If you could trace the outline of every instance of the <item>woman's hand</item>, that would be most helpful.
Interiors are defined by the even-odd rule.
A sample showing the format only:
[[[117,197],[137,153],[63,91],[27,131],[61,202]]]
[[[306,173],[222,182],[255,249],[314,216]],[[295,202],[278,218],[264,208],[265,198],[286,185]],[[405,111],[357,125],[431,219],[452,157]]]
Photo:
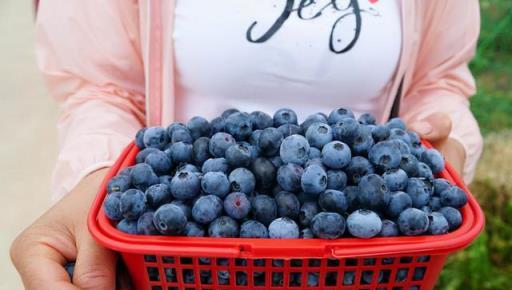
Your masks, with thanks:
[[[444,113],[434,113],[421,120],[409,124],[410,129],[417,132],[421,137],[427,140],[442,153],[447,161],[452,165],[459,175],[462,177],[463,170],[466,157],[464,147],[456,140],[449,137],[452,127],[452,122],[449,116]]]
[[[87,214],[101,182],[108,169],[103,169],[91,174],[79,183],[77,187],[20,234],[11,246],[11,257],[13,262],[20,274],[26,289],[115,289],[116,257],[114,253],[96,244],[88,232],[87,223]],[[76,261],[72,284],[63,266],[66,261]]]

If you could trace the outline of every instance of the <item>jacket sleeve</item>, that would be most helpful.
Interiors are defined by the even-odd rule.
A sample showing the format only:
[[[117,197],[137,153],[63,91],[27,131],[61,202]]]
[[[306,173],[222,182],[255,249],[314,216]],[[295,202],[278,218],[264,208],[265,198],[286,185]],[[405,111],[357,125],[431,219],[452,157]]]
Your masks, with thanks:
[[[58,124],[59,150],[52,180],[52,189],[54,201],[72,190],[82,178],[95,170],[112,165],[120,151],[127,145],[144,121],[144,74],[139,37],[138,12],[136,1],[120,0],[105,1],[93,0],[47,0],[40,3],[36,24],[36,52],[39,66],[44,76],[52,96],[58,101],[60,110]]]
[[[407,121],[420,120],[434,112],[445,112],[452,118],[452,130],[450,137],[460,142],[465,149],[466,159],[463,175],[466,183],[470,182],[474,175],[477,162],[481,154],[483,145],[482,138],[478,125],[469,108],[469,97],[475,93],[475,81],[467,65],[474,55],[480,27],[479,14],[479,5],[477,0],[437,0],[428,2],[423,25],[419,51],[412,79],[412,84],[405,93],[401,109],[402,117]]]

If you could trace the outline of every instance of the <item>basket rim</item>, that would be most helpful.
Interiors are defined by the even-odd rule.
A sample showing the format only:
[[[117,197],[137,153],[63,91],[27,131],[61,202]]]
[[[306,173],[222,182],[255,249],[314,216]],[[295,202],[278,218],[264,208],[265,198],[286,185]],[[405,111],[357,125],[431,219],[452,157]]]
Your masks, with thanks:
[[[440,176],[458,185],[467,193],[468,203],[462,208],[463,222],[458,229],[450,233],[436,236],[396,237],[378,237],[366,240],[344,237],[334,240],[310,239],[289,239],[285,240],[265,239],[229,238],[151,236],[130,235],[118,231],[101,210],[106,193],[106,185],[111,177],[115,176],[120,170],[133,164],[139,150],[132,141],[124,150],[103,180],[88,215],[88,227],[91,234],[98,243],[105,247],[122,253],[191,256],[265,258],[342,258],[352,257],[423,254],[447,254],[465,248],[480,234],[484,227],[485,217],[478,203],[462,180],[456,173],[452,166],[448,162]],[[423,142],[428,148],[432,147],[429,143]]]

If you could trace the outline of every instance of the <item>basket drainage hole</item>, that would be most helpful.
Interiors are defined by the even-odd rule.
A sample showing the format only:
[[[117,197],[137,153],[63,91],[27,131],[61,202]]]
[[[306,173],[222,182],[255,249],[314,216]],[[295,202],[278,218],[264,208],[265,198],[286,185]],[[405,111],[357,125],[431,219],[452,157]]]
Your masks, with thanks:
[[[321,260],[319,259],[309,259],[308,266],[311,267],[320,267],[321,263]]]
[[[174,268],[165,268],[164,270],[167,282],[177,282],[176,272]]]
[[[413,258],[409,256],[405,256],[407,257],[401,257],[400,259],[400,263],[404,264],[411,263],[413,260]]]
[[[396,276],[395,281],[398,282],[402,282],[407,280],[408,273],[408,269],[404,268],[400,269],[398,269],[397,273],[396,271]]]
[[[426,271],[426,267],[416,267],[413,274],[413,281],[419,281],[423,280]]]
[[[373,279],[373,271],[363,271],[361,277],[361,284],[363,285],[367,285],[372,283]]]
[[[382,270],[379,272],[378,281],[379,284],[384,283],[389,283],[391,274],[391,270]]]
[[[162,258],[162,262],[165,264],[174,264],[175,260],[174,257],[167,256],[163,256]]]
[[[265,279],[266,277],[265,272],[254,272],[253,275],[254,285],[257,286],[264,286],[265,284]]]
[[[327,272],[326,276],[325,277],[325,285],[328,286],[336,286],[337,282],[337,278],[338,276],[337,272]]]
[[[429,262],[430,260],[430,256],[426,255],[428,256],[420,256],[417,258],[417,262],[423,263],[425,262]]]
[[[151,289],[154,290],[162,290],[162,287],[160,286],[152,286]]]
[[[343,285],[352,285],[354,284],[355,276],[355,272],[353,271],[345,271],[343,277]]]
[[[301,286],[302,280],[302,274],[300,273],[293,272],[289,274],[289,285],[292,287],[297,287]]]
[[[357,259],[346,259],[345,262],[345,266],[357,266]]]
[[[319,285],[319,273],[317,272],[309,272],[307,278],[307,286],[310,287],[315,287]]]
[[[273,272],[272,275],[272,286],[283,286],[284,280],[283,273],[281,272]]]
[[[230,275],[229,271],[221,270],[220,269],[217,273],[217,275],[218,283],[221,285],[229,285],[230,279]]]
[[[192,263],[192,258],[188,257],[184,257],[180,258],[180,263],[183,265],[191,265]]]
[[[327,262],[327,266],[330,267],[338,267],[340,263],[339,264],[339,260],[335,259],[328,259]]]
[[[183,280],[185,284],[191,284],[195,283],[195,279],[193,270],[189,269],[184,269],[182,273],[183,273]]]
[[[160,277],[159,273],[158,268],[154,267],[147,267],[147,270],[149,281],[160,281]]]
[[[247,273],[243,272],[236,272],[236,285],[239,286],[247,286],[248,284],[248,280]]]
[[[377,264],[376,263],[376,259],[374,258],[365,258],[363,261],[363,265],[368,266]]]
[[[152,255],[144,255],[144,261],[147,262],[152,263],[157,262],[157,260],[156,256]]]

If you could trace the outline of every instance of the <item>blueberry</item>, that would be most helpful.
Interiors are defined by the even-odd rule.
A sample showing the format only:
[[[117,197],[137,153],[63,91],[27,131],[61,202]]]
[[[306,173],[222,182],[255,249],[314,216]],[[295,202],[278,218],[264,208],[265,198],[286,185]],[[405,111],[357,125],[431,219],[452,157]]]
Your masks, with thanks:
[[[209,151],[209,147],[210,139],[206,137],[200,137],[194,141],[192,149],[193,156],[193,160],[196,165],[201,166],[205,161],[211,157],[211,155]]]
[[[387,126],[383,125],[376,125],[376,126],[372,128],[371,133],[372,131],[372,136],[375,142],[378,142],[386,140],[390,135],[390,130]]]
[[[121,210],[121,202],[120,198],[121,196],[121,192],[112,192],[114,193],[108,195],[105,199],[103,207],[105,215],[111,220],[118,221],[116,220],[121,220],[123,217]]]
[[[319,282],[319,274],[317,273],[310,273],[312,272],[308,273],[307,282],[307,286],[310,287],[314,287],[318,286]]]
[[[395,222],[385,219],[386,220],[382,220],[382,227],[380,232],[380,236],[385,237],[392,237],[397,236],[399,235],[399,231],[398,227]]]
[[[388,205],[390,198],[390,192],[385,182],[379,175],[374,174],[370,174],[363,177],[360,181],[358,185],[359,192],[358,201],[361,207],[365,209],[368,209],[377,211],[382,210]]]
[[[252,160],[260,156],[259,148],[256,146],[251,144],[251,143],[244,141],[240,141],[242,142],[238,142],[237,144],[244,147],[249,151]],[[277,157],[276,155],[275,157]]]
[[[198,116],[194,116],[188,121],[187,126],[191,136],[193,139],[197,139],[201,137],[206,137],[210,135],[210,133],[211,129],[210,124],[205,118]]]
[[[252,208],[252,212],[253,218],[257,220],[265,225],[269,225],[273,220],[277,218],[277,208],[276,201],[268,195],[257,195],[251,200]]]
[[[301,207],[300,210],[298,219],[300,224],[305,227],[309,226],[312,219],[320,210],[318,206],[316,201],[311,201],[307,202],[304,202]]]
[[[353,211],[359,208],[360,208],[359,203],[358,197],[359,195],[359,190],[358,186],[348,186],[342,191],[344,192],[347,199],[348,206],[349,212]]]
[[[411,146],[411,154],[413,154],[416,158],[421,159],[421,155],[422,155],[425,150],[426,152],[426,147],[422,146],[415,145]]]
[[[204,192],[208,194],[213,194],[218,196],[223,199],[230,191],[230,185],[229,181],[227,177],[224,173],[220,172],[208,172],[201,178],[201,187]]]
[[[306,138],[300,135],[290,135],[283,140],[281,144],[279,154],[284,163],[294,163],[300,165],[304,165],[308,159],[308,157],[310,146]]]
[[[317,195],[325,190],[327,186],[327,175],[323,168],[317,165],[310,165],[304,169],[301,179],[301,186],[303,191],[307,193]]]
[[[302,239],[313,239],[314,237],[313,231],[309,228],[305,228],[301,230],[300,233],[299,237]]]
[[[297,116],[295,112],[293,110],[286,108],[282,108],[275,112],[274,116],[273,117],[274,127],[278,127],[284,124],[293,124],[297,125],[298,124],[297,120]]]
[[[109,181],[107,185],[107,193],[119,192],[123,192],[129,189],[131,185],[131,179],[129,175],[118,175],[109,180]]]
[[[204,228],[200,225],[194,222],[190,221],[189,220],[186,224],[184,229],[183,232],[184,235],[190,237],[203,237],[205,236],[205,232]]]
[[[394,218],[399,216],[401,212],[402,212],[406,209],[412,207],[412,200],[410,196],[404,192],[400,191],[399,192],[395,192],[391,194],[390,200],[387,208],[386,209],[386,214],[390,217]]]
[[[322,211],[331,212],[336,212],[340,214],[344,214],[348,207],[348,202],[346,197],[344,193],[340,191],[328,189],[319,195],[318,202],[319,206],[324,210]]]
[[[159,234],[159,232],[154,225],[153,220],[154,216],[154,212],[152,211],[148,211],[143,214],[138,218],[137,223],[137,234],[142,235],[155,235]]]
[[[160,150],[156,148],[145,148],[137,153],[136,158],[136,163],[142,163],[144,162],[146,157],[150,154],[156,152],[160,152]]]
[[[411,148],[408,146],[411,146],[404,141],[399,139],[389,139],[387,141],[399,150],[402,155],[407,154],[411,154]]]
[[[368,113],[364,113],[360,115],[358,119],[359,122],[364,125],[375,125],[376,123],[376,119],[372,114]]]
[[[170,150],[171,158],[175,163],[186,162],[192,162],[193,158],[193,145],[188,143],[180,142],[176,142],[171,145]]]
[[[433,211],[437,211],[438,210],[442,207],[441,198],[437,196],[432,196],[430,200],[428,205]]]
[[[300,191],[302,192],[297,193],[297,197],[301,203],[310,202],[316,202],[318,196],[310,194]]]
[[[135,138],[135,145],[141,150],[145,148],[145,145],[143,140],[144,134],[146,130],[145,126],[144,128],[142,128],[138,131],[137,132]]]
[[[170,188],[172,177],[173,176],[167,175],[162,175],[158,177],[159,179],[159,183],[164,184],[168,186]]]
[[[268,230],[270,238],[275,239],[294,239],[299,238],[299,229],[296,223],[291,219],[287,217],[283,217],[274,220],[270,224]]]
[[[258,146],[259,138],[263,130],[257,129],[259,130],[254,130],[251,134],[251,135],[248,141],[249,141],[250,144],[254,146]]]
[[[248,139],[251,135],[252,131],[252,124],[250,119],[249,114],[245,113],[237,112],[232,114],[225,118],[225,128],[226,132],[230,134],[237,140],[244,140]]]
[[[156,184],[149,187],[145,192],[147,205],[151,208],[155,208],[155,209],[162,205],[162,204],[170,202],[171,198],[170,188],[167,184],[163,184],[159,183],[161,184]]]
[[[449,225],[449,230],[452,231],[458,228],[459,228],[462,223],[462,216],[460,212],[456,209],[452,207],[443,207],[437,211],[442,214],[446,219]]]
[[[221,216],[213,221],[209,226],[208,233],[210,237],[230,238],[234,238],[239,236],[239,225],[235,220],[228,216]]]
[[[345,228],[345,221],[343,217],[337,213],[327,212],[321,212],[314,216],[310,223],[310,227],[314,235],[319,238],[324,239],[334,239],[338,238],[344,234]]]
[[[227,133],[222,132],[218,132],[213,135],[210,140],[209,149],[211,155],[218,158],[221,157],[225,157],[225,151],[231,146],[236,144],[236,140],[233,137],[233,136]]]
[[[171,194],[177,199],[184,200],[192,198],[199,194],[200,190],[200,182],[199,177],[195,174],[191,172],[185,171],[178,171],[171,181]]]
[[[251,120],[253,130],[261,129],[262,130],[266,128],[274,126],[273,125],[273,120],[271,116],[263,112],[259,111],[255,111],[250,114],[250,122]]]
[[[75,267],[75,262],[67,262],[64,266],[65,269],[71,281],[73,280],[74,269]]]
[[[304,167],[308,167],[312,165],[316,165],[320,167],[325,171],[327,171],[328,168],[324,165],[321,159],[322,158],[315,158],[313,159],[309,159],[306,163]]]
[[[198,168],[195,166],[191,164],[187,163],[181,163],[176,169],[176,173],[184,171],[195,173],[202,175]]]
[[[124,218],[129,219],[137,219],[145,211],[146,207],[146,201],[144,192],[136,189],[130,189],[121,194],[120,200],[120,209],[122,214]]]
[[[420,177],[430,180],[433,180],[434,178],[434,177],[433,173],[428,165],[422,162],[419,162],[418,165],[418,172],[417,176]]]
[[[326,117],[320,113],[316,113],[311,115],[310,115],[306,118],[304,122],[300,124],[300,129],[301,127],[302,132],[306,132],[309,127],[314,123],[319,122],[328,124]]]
[[[430,168],[434,174],[438,174],[439,173],[443,170],[445,166],[445,162],[443,157],[440,153],[440,152],[435,149],[428,149],[422,153],[420,158],[422,162],[426,163]]]
[[[210,158],[204,162],[202,166],[202,170],[201,170],[204,174],[208,172],[223,172],[227,174],[229,171],[230,167],[225,158]]]
[[[376,166],[379,170],[384,171],[395,168],[399,167],[402,154],[395,144],[391,141],[381,141],[376,144],[370,149],[369,154],[369,158],[370,162]]]
[[[333,141],[326,144],[325,145],[322,150],[322,162],[327,166],[334,169],[341,169],[347,166],[350,162],[352,156],[349,146],[342,142],[338,141]]]
[[[322,149],[324,145],[332,141],[333,137],[332,128],[327,124],[318,122],[311,125],[306,132],[305,136],[311,146],[315,147],[319,149]]]
[[[462,208],[467,202],[467,198],[466,193],[462,189],[457,186],[453,186],[441,192],[440,195],[441,202],[443,206],[447,206],[457,208]]]
[[[350,234],[356,237],[361,238],[369,238],[373,237],[377,235],[381,232],[382,226],[382,222],[378,215],[374,212],[369,210],[361,209],[353,212],[348,216],[347,221],[347,227]]]
[[[447,180],[443,178],[437,178],[433,180],[434,191],[434,195],[436,196],[440,196],[441,192],[451,187],[452,186],[450,182]]]
[[[224,210],[226,214],[235,219],[239,220],[245,218],[249,213],[251,208],[251,204],[245,193],[239,192],[233,192],[226,196],[224,203]]]
[[[424,212],[416,208],[410,208],[403,211],[400,215],[398,219],[398,224],[400,231],[404,234],[409,236],[413,236],[420,235],[424,233],[428,230],[429,222],[428,215]]]
[[[173,137],[174,131],[175,131],[179,129],[187,130],[186,126],[182,123],[178,122],[174,122],[168,126],[166,130],[168,137],[169,140],[172,140],[172,135]]]
[[[423,178],[410,178],[407,185],[406,192],[411,198],[413,207],[419,208],[428,204],[430,198],[432,194],[432,187],[431,183],[427,180]]]
[[[272,156],[276,155],[279,151],[281,144],[283,140],[283,135],[278,129],[270,127],[263,130],[260,135],[258,141],[259,151],[262,155],[267,156]]]
[[[348,182],[355,185],[359,184],[360,181],[363,176],[374,173],[374,169],[371,163],[365,158],[361,156],[354,156],[350,161],[345,171],[347,175]]]
[[[129,166],[124,168],[118,172],[117,176],[127,176],[129,177],[131,173],[131,171],[133,168],[133,166]]]
[[[243,192],[247,194],[252,194],[255,188],[256,180],[254,174],[249,170],[245,168],[238,168],[234,170],[229,174],[229,181],[232,191]]]
[[[243,238],[268,238],[268,231],[265,225],[255,220],[248,220],[241,225],[240,232],[240,237]]]
[[[192,210],[190,205],[189,207],[189,204],[181,200],[173,200],[170,204],[176,205],[177,206],[182,210],[184,214],[187,219],[188,220],[192,218]]]
[[[284,163],[281,158],[280,156],[273,156],[275,157],[270,157],[269,159],[272,163],[275,168],[278,168],[284,165]]]
[[[421,210],[428,214],[432,213],[432,209],[427,205],[425,206],[423,206],[419,209]]]
[[[251,169],[256,179],[257,186],[264,189],[268,189],[272,188],[275,184],[276,173],[276,169],[270,160],[266,158],[259,157],[254,160],[251,165]]]
[[[399,164],[400,169],[404,170],[409,177],[413,177],[418,176],[419,169],[418,167],[419,163],[417,159],[414,155],[410,154],[402,154],[400,162],[400,166]]]
[[[283,190],[291,192],[295,192],[301,189],[301,178],[304,170],[301,166],[291,163],[282,166],[278,168],[277,175],[277,181]]]
[[[336,140],[341,141],[347,144],[352,144],[354,140],[357,136],[359,132],[361,126],[355,119],[351,118],[345,118],[332,125],[333,137]]]
[[[217,117],[211,120],[213,121],[210,122],[211,128],[211,132],[210,132],[212,135],[219,132],[225,132],[225,119],[221,117]]]
[[[318,148],[314,147],[310,147],[308,153],[308,158],[311,159],[317,158],[321,158],[321,152]]]
[[[399,118],[391,118],[386,124],[386,125],[389,129],[398,128],[404,130],[406,130],[407,129],[405,123]]]
[[[405,130],[398,128],[393,128],[391,129],[390,130],[390,135],[388,138],[389,140],[396,139],[404,141],[407,144],[411,144],[411,140],[409,135]]]
[[[409,136],[410,140],[411,147],[412,146],[422,146],[421,139],[421,138],[418,133],[417,133],[413,131],[408,130],[407,132]]]
[[[230,166],[235,167],[233,168],[240,167],[246,167],[250,165],[251,159],[251,153],[247,147],[243,145],[237,144],[230,146],[225,152],[225,158]]]
[[[203,195],[196,200],[192,209],[192,216],[196,222],[203,224],[207,224],[211,222],[222,214],[223,204],[222,206],[222,201],[218,196],[214,195]]]
[[[447,233],[449,229],[449,225],[447,220],[444,216],[444,215],[438,212],[432,212],[432,213],[428,215],[429,220],[429,224],[428,231],[430,234],[435,235],[445,234]]]
[[[238,111],[240,110],[233,108],[228,108],[230,109],[226,109],[221,115],[222,118],[226,118],[232,114],[240,112]]]
[[[374,142],[370,129],[366,127],[362,126],[360,126],[360,128],[357,132],[357,134],[350,145],[353,153],[355,155],[367,156],[369,151],[374,144]]]
[[[294,193],[286,192],[286,191],[282,191],[275,195],[275,200],[277,207],[279,217],[288,217],[292,219],[296,219],[299,215],[300,209],[300,202]]]
[[[334,110],[329,114],[328,121],[330,125],[335,124],[344,119],[348,118],[355,119],[353,112],[348,109],[343,108],[339,108]]]
[[[298,125],[292,124],[285,124],[283,125],[282,125],[277,128],[278,130],[283,136],[285,138],[291,135],[297,134],[301,134],[302,133],[301,129]]]
[[[388,187],[390,191],[401,191],[405,190],[406,187],[408,182],[408,177],[405,171],[401,169],[391,169],[387,171],[382,175],[382,176]]]
[[[168,142],[168,137],[165,129],[164,129],[160,127],[150,127],[145,130],[143,138],[143,142],[145,147],[150,147],[159,149],[163,149],[167,144]]]
[[[134,235],[138,234],[137,229],[137,220],[122,219],[117,225],[116,227],[118,230],[127,234],[131,234]]]
[[[344,171],[331,169],[326,172],[327,174],[327,189],[342,190],[346,187],[347,183],[347,176],[345,172]]]
[[[175,128],[172,132],[171,143],[183,142],[189,144],[190,144],[194,141],[191,135],[189,130],[187,128],[177,127],[179,128]]]
[[[169,158],[167,154],[161,151],[157,151],[157,152],[150,153],[145,159],[145,163],[151,166],[154,172],[158,175],[162,175],[169,172],[170,171],[172,167],[172,163],[170,158]]]
[[[178,235],[182,233],[187,223],[187,219],[181,208],[175,205],[171,204],[165,204],[160,207],[155,211],[154,215],[153,222],[155,226],[159,232],[165,235]]]

